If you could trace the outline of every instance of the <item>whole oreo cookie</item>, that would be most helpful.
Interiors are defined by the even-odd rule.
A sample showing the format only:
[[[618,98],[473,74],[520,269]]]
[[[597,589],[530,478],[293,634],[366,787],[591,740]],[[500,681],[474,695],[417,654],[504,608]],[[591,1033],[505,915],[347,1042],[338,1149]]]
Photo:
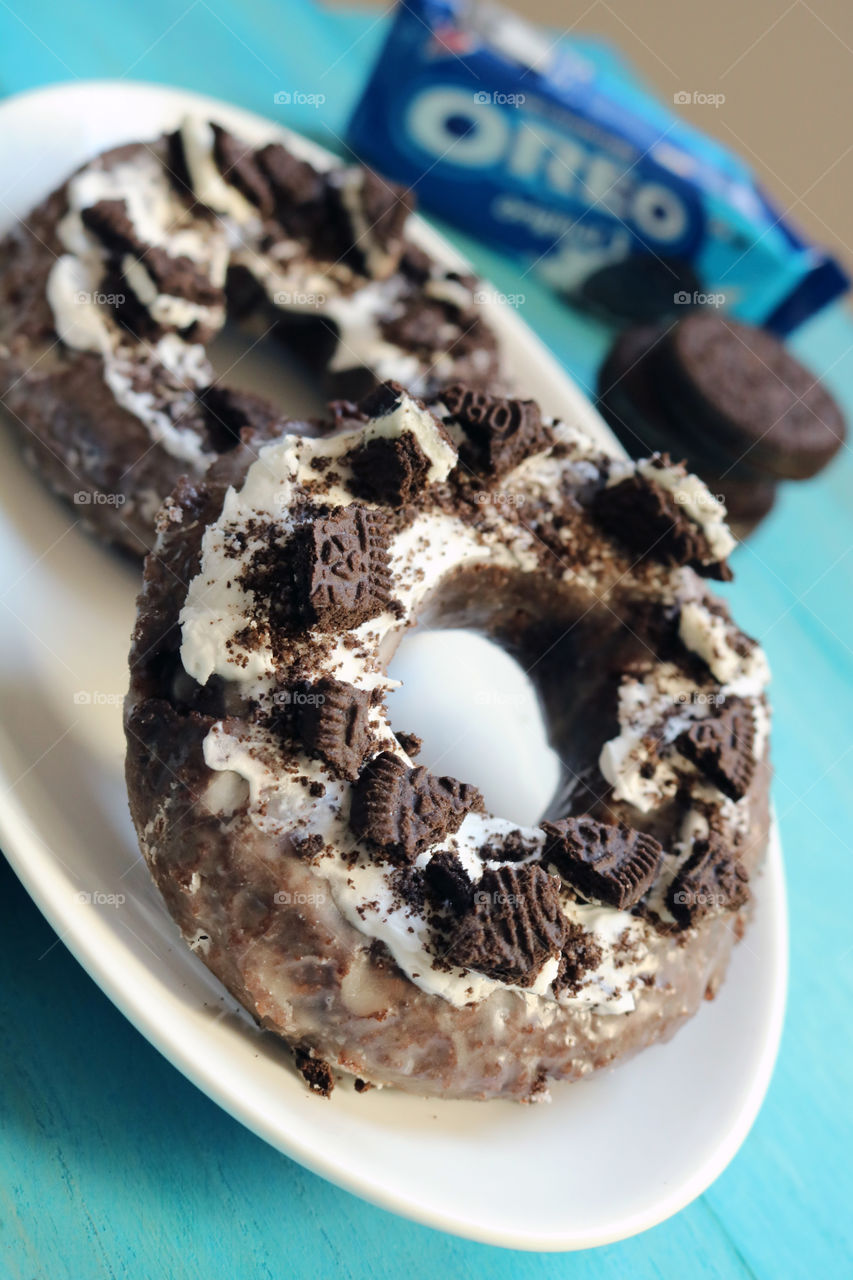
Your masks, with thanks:
[[[747,326],[710,311],[700,311],[686,317],[663,337],[651,358],[660,380],[666,410],[679,419],[687,440],[780,479],[804,479],[813,476],[829,462],[845,440],[846,428],[841,410],[829,392],[775,337],[760,329]]]
[[[677,314],[690,304],[701,290],[701,283],[690,262],[680,258],[663,258],[650,254],[636,254],[622,261],[608,264],[589,275],[572,295],[570,301],[606,321],[643,325]]]
[[[616,340],[599,371],[597,407],[617,437],[632,457],[640,457],[657,452],[686,458],[690,467],[725,504],[733,532],[740,538],[747,536],[771,509],[776,498],[776,481],[730,457],[715,453],[705,440],[688,439],[680,419],[666,404],[667,384],[653,357],[668,333],[664,325],[644,325],[625,330]]]

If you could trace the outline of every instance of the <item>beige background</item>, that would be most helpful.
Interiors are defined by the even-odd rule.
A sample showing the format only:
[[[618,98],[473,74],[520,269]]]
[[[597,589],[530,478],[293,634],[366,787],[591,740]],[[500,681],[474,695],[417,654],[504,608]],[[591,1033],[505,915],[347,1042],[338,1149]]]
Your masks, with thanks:
[[[569,34],[574,31],[608,37],[632,60],[667,102],[677,90],[726,95],[722,106],[693,105],[677,108],[686,120],[738,150],[754,167],[778,204],[814,237],[832,246],[853,269],[853,0],[667,0],[509,0],[506,6]]]

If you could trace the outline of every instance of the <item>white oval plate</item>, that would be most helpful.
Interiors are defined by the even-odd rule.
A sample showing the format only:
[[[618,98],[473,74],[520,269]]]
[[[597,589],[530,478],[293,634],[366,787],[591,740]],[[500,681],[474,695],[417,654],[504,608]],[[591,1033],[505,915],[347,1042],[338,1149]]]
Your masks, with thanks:
[[[769,1081],[780,1035],[786,989],[786,914],[780,852],[775,840],[757,891],[757,912],[720,995],[667,1045],[653,1047],[630,1064],[577,1085],[555,1087],[552,1105],[441,1103],[377,1090],[361,1096],[342,1086],[328,1103],[307,1093],[276,1038],[260,1033],[180,940],[141,862],[126,809],[120,708],[138,572],[91,541],[19,461],[17,445],[4,430],[0,471],[0,638],[2,697],[0,830],[5,854],[65,944],[121,1010],[170,1061],[235,1117],[280,1150],[337,1184],[392,1210],[460,1235],[515,1248],[566,1250],[603,1244],[652,1227],[700,1194],[732,1158],[753,1122]],[[4,186],[2,223],[24,214],[77,164],[106,146],[157,134],[189,110],[210,114],[253,142],[288,135],[268,121],[216,101],[161,87],[105,82],[53,87],[11,99],[0,107],[0,171]],[[496,306],[491,316],[504,342],[508,366],[550,411],[580,421],[610,449],[614,442],[585,398],[514,312]],[[457,258],[436,233],[419,223],[416,236],[437,256]],[[312,159],[325,154],[306,142],[302,149]]]

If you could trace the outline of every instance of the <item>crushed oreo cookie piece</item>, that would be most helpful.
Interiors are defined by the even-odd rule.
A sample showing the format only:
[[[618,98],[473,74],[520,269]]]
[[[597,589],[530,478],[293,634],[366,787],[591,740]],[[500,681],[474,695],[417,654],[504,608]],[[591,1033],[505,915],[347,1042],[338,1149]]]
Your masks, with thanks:
[[[526,837],[520,829],[516,829],[483,845],[480,850],[480,856],[483,861],[508,862],[520,862],[529,857],[538,847],[536,841]]]
[[[111,253],[139,255],[145,250],[145,243],[140,237],[130,217],[127,202],[122,199],[103,199],[82,210],[80,216],[85,227],[100,240],[104,247]]]
[[[700,526],[690,519],[671,494],[660,485],[636,473],[615,484],[599,490],[593,499],[591,509],[595,518],[607,532],[624,543],[643,559],[649,558],[668,565],[677,566],[688,565],[701,575],[726,581],[731,580],[732,574],[726,563],[715,560],[706,536]]]
[[[352,470],[353,479],[352,490],[361,498],[398,508],[414,500],[426,487],[431,462],[421,448],[413,432],[406,431],[396,438],[375,438],[349,452],[345,457]]]
[[[407,756],[413,759],[419,754],[422,749],[423,745],[422,739],[417,735],[409,732],[399,731],[395,735],[400,746]]]
[[[457,384],[443,390],[440,397],[454,421],[462,427],[473,447],[474,455],[472,460],[476,468],[496,477],[504,475],[515,468],[528,456],[544,451],[553,443],[553,433],[550,426],[542,420],[540,409],[535,401],[501,398]]]
[[[211,123],[214,139],[213,151],[214,159],[222,177],[240,191],[251,204],[255,205],[264,218],[272,216],[274,209],[272,190],[257,162],[252,148],[216,123]]]
[[[140,259],[142,265],[160,293],[172,297],[184,298],[203,306],[211,307],[224,305],[224,290],[218,286],[186,255],[172,257],[160,246],[146,248]]]
[[[386,416],[393,412],[400,404],[404,396],[409,394],[399,382],[392,380],[386,380],[376,384],[369,392],[358,401],[357,409],[360,415],[366,419],[373,419]],[[416,401],[420,406],[422,401]]]
[[[296,1050],[295,1055],[296,1067],[305,1080],[312,1092],[326,1098],[330,1097],[335,1085],[334,1074],[330,1065],[322,1059],[313,1057],[307,1052]]]
[[[399,899],[399,903],[419,915],[423,913],[426,897],[426,886],[424,872],[411,865],[405,865],[394,869],[389,879],[390,886],[395,899]]]
[[[290,837],[296,855],[308,862],[324,849],[324,841],[322,836],[317,832],[304,835],[295,834]]]
[[[371,169],[363,168],[360,172],[356,198],[359,206],[359,217],[352,222],[355,235],[355,247],[365,274],[386,278],[398,268],[403,248],[405,225],[415,203],[412,191],[383,179]]]
[[[737,910],[749,900],[748,874],[739,861],[727,852],[713,834],[709,839],[697,841],[691,854],[674,879],[667,894],[667,906],[681,929],[690,927],[712,912]]]
[[[355,629],[390,606],[391,588],[387,528],[381,516],[359,504],[354,503],[346,507],[336,508],[328,515],[302,525],[293,535],[287,549],[288,581],[284,586],[283,610],[279,611],[279,620],[287,625],[289,613],[297,628],[317,627],[325,632]]]
[[[755,773],[754,745],[755,741],[755,724],[750,708],[740,699],[730,698],[718,708],[715,714],[697,721],[676,739],[676,747],[688,759],[721,791],[731,799],[737,801],[747,794]]]
[[[569,922],[563,946],[558,973],[554,983],[554,989],[557,996],[575,996],[582,985],[586,975],[600,965],[603,957],[602,949],[591,934],[576,922]]]
[[[384,752],[365,767],[353,791],[350,818],[350,824],[356,835],[369,841],[389,857],[411,862],[424,850],[458,829],[467,813],[482,808],[482,798],[477,788],[450,777],[432,775],[424,766],[408,767],[398,756]]]
[[[618,909],[626,909],[638,902],[651,886],[660,863],[662,849],[659,843],[649,835],[622,824],[604,824],[585,815],[541,824],[548,837],[542,860],[552,862],[569,885],[587,900],[600,902]]]
[[[294,729],[309,754],[319,756],[332,770],[334,774],[348,781],[356,781],[371,744],[369,717],[371,693],[328,677],[324,677],[309,685],[302,685],[292,691],[290,704]]]
[[[519,867],[506,867],[485,871],[474,891],[473,904],[452,935],[444,959],[452,964],[481,973],[492,978],[524,987],[532,985],[543,963],[560,952],[566,937],[567,922],[560,905],[559,882],[536,863]]]
[[[458,913],[468,910],[473,901],[474,886],[461,861],[456,855],[446,851],[441,851],[433,855],[424,870],[424,874],[427,890],[439,903],[448,903]]]
[[[306,210],[312,207],[316,208],[322,200],[324,191],[324,180],[320,173],[308,162],[298,159],[281,144],[269,144],[256,153],[255,159],[261,171],[268,181],[272,190],[276,215],[283,226],[291,231],[304,224]]]

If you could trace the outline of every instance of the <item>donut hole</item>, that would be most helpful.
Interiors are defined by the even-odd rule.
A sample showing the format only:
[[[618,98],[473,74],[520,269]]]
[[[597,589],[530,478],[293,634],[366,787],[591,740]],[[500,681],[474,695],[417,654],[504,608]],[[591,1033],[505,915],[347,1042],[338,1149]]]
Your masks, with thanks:
[[[229,317],[224,326],[208,346],[207,353],[218,382],[237,390],[263,396],[284,416],[297,419],[321,416],[326,413],[326,398],[316,376],[312,377],[298,351],[300,345],[310,343],[306,334],[300,334],[300,342],[291,341],[292,331],[296,326],[282,324],[276,312],[272,316],[258,312],[252,315],[251,321]],[[310,322],[310,328],[323,328],[319,322]]]
[[[608,816],[608,786],[597,768],[602,745],[618,733],[618,689],[622,673],[635,662],[647,662],[653,649],[636,616],[624,619],[620,612],[588,591],[557,588],[552,578],[530,573],[475,569],[463,570],[441,586],[421,613],[418,628],[405,636],[387,668],[404,686],[389,696],[388,709],[394,729],[419,735],[425,744],[417,761],[434,770],[478,785],[492,813],[524,825],[583,811]]]
[[[424,742],[417,760],[438,774],[447,774],[477,785],[489,809],[510,820],[526,826],[536,823],[557,789],[561,775],[560,760],[548,741],[548,732],[536,688],[520,664],[497,644],[474,631],[456,630],[419,630],[405,637],[392,662],[389,673],[404,684],[388,698],[388,708],[394,730],[415,732]]]

